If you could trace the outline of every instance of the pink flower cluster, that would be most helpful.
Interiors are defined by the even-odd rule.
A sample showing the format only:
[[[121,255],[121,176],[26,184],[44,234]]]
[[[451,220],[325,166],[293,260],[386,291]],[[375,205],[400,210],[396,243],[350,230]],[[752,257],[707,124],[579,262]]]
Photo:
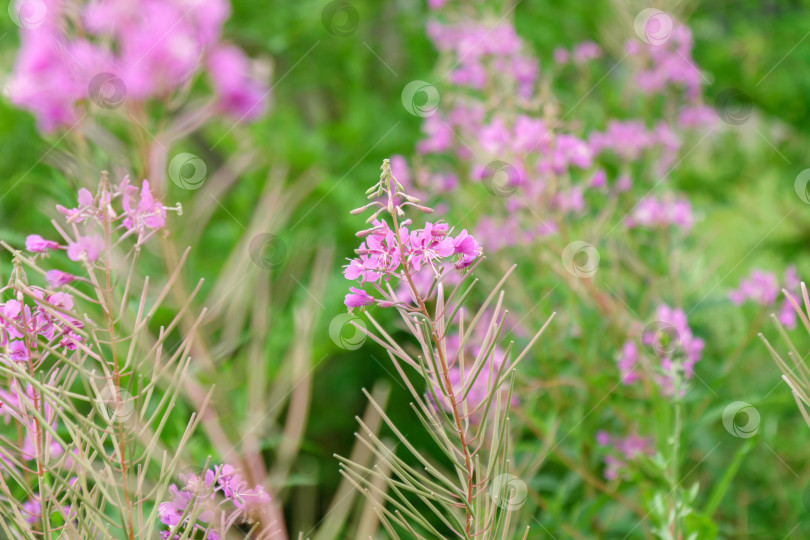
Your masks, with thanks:
[[[705,343],[701,338],[694,336],[684,311],[662,303],[656,310],[656,320],[645,328],[638,343],[632,339],[626,341],[617,359],[621,382],[626,385],[632,385],[645,377],[644,365],[655,370],[654,379],[664,395],[673,396],[676,391],[675,385],[678,380],[690,380],[695,376],[694,366],[701,358]],[[657,365],[651,360],[650,356],[657,358]],[[645,350],[652,354],[644,354]]]
[[[632,434],[625,437],[614,436],[604,431],[599,431],[596,436],[597,444],[613,452],[604,456],[605,468],[604,475],[607,480],[616,480],[622,472],[627,470],[630,463],[643,457],[650,457],[655,455],[655,443],[654,439]]]
[[[159,504],[158,511],[161,521],[169,530],[160,532],[161,538],[181,539],[179,534],[172,535],[172,530],[179,526],[189,527],[213,540],[220,540],[230,528],[249,521],[252,515],[261,513],[263,506],[270,502],[270,497],[261,486],[251,487],[232,466],[225,464],[207,470],[201,475],[185,475],[180,477],[186,484],[179,489],[174,483],[169,488],[170,500]],[[190,517],[196,511],[196,521],[192,523]]]
[[[572,62],[578,65],[586,63],[591,60],[603,57],[603,52],[600,46],[592,41],[585,41],[574,46],[571,52],[562,47],[555,48],[553,52],[553,58],[556,63],[561,64]]]
[[[97,0],[79,5],[78,18],[59,0],[41,0],[44,10],[43,24],[21,30],[21,47],[9,87],[11,101],[35,114],[40,129],[46,132],[74,124],[80,117],[79,104],[90,98],[108,108],[118,107],[126,98],[139,102],[154,98],[164,99],[180,88],[188,85],[193,77],[204,70],[209,74],[222,111],[239,119],[253,119],[263,112],[267,92],[265,84],[251,77],[249,61],[240,49],[221,43],[222,26],[229,14],[230,6],[226,0],[204,0],[190,3],[184,0]]]
[[[684,89],[689,98],[694,99],[699,97],[702,83],[701,73],[692,59],[693,39],[690,29],[686,25],[675,23],[670,35],[664,43],[646,46],[634,39],[627,42],[625,48],[629,55],[639,58],[645,67],[637,74],[636,83],[645,93],[659,93],[672,86]]]
[[[711,107],[704,105],[688,105],[681,110],[679,114],[679,123],[682,127],[691,128],[712,127],[717,123],[718,119],[717,112]]]
[[[456,24],[429,23],[427,34],[456,70],[453,86],[442,93],[442,108],[422,120],[424,137],[416,146],[422,157],[415,171],[408,171],[405,161],[396,164],[420,189],[423,198],[452,190],[457,184],[456,177],[446,182],[449,173],[433,173],[450,169],[448,163],[458,162],[457,170],[470,170],[470,176],[504,199],[505,216],[486,216],[474,231],[490,251],[511,245],[529,244],[556,232],[564,221],[592,210],[594,202],[616,197],[634,186],[628,172],[645,164],[648,157],[656,175],[662,175],[672,167],[682,146],[681,132],[663,120],[650,125],[640,120],[608,120],[604,129],[583,130],[576,121],[565,125],[537,106],[539,66],[509,23],[501,21],[494,28],[479,20]],[[665,191],[663,196],[650,195],[639,203],[625,224],[630,227],[656,227],[674,225],[689,231],[694,221],[690,203]],[[652,45],[636,42],[632,51],[638,58],[639,78],[659,61],[668,66],[676,63],[663,53],[676,56],[696,73],[691,61],[691,35],[688,27],[679,24],[669,45]],[[699,127],[711,110],[701,105],[693,89],[703,83],[675,73],[672,81],[689,81],[689,88],[677,87],[684,95],[683,128]],[[603,55],[597,43],[584,42],[570,52],[559,48],[555,54],[557,61],[581,63]],[[521,78],[513,67],[532,64],[531,77]],[[615,177],[600,161],[613,164],[617,155],[622,163]],[[656,90],[672,92],[669,86]],[[493,168],[493,163],[507,165]]]
[[[687,231],[691,229],[694,223],[694,218],[690,202],[686,199],[679,199],[669,198],[659,199],[649,195],[640,200],[625,221],[626,225],[631,228],[641,227],[646,228],[653,228],[675,226]]]
[[[106,246],[102,235],[107,223],[112,224],[115,229],[123,232],[119,240],[131,236],[137,237],[137,245],[141,245],[145,240],[165,226],[167,208],[153,196],[148,180],[143,180],[140,190],[131,184],[128,176],[116,186],[109,186],[103,181],[96,196],[84,187],[78,191],[78,205],[71,209],[57,204],[56,209],[66,218],[67,223],[72,225],[81,224],[87,229],[72,239],[66,238],[67,246],[62,246],[58,242],[47,240],[39,235],[29,235],[26,239],[26,249],[30,252],[44,255],[51,251],[63,249],[70,260],[91,264],[98,260]],[[46,276],[52,287],[60,286],[71,282],[75,277],[57,270],[50,270]],[[120,210],[114,207],[116,201],[120,202]],[[173,209],[180,211],[179,207]]]
[[[729,295],[729,299],[736,305],[741,305],[748,301],[764,306],[770,306],[775,303],[782,288],[786,289],[793,297],[798,299],[800,282],[795,266],[789,266],[785,272],[781,287],[775,274],[757,269],[753,270],[749,277],[741,281],[737,289],[732,291]],[[795,328],[797,321],[797,315],[789,300],[784,297],[777,314],[777,318],[781,324],[788,328]]]
[[[450,80],[457,85],[481,90],[487,87],[498,73],[508,73],[516,85],[520,96],[528,99],[539,74],[539,69],[534,58],[521,54],[522,44],[511,24],[500,22],[493,26],[478,22],[469,21],[453,25],[445,25],[432,20],[427,26],[427,34],[439,51],[452,52],[459,61],[450,73]]]
[[[34,308],[16,299],[11,299],[0,305],[0,347],[6,347],[7,354],[0,354],[0,361],[9,362],[31,362],[39,349],[39,338],[43,339],[47,346],[39,361],[49,354],[47,348],[61,347],[67,350],[75,350],[83,339],[75,332],[83,327],[83,323],[67,314],[72,310],[74,304],[72,295],[64,292],[53,293],[37,287],[31,287],[30,294],[34,304]]]
[[[436,276],[440,275],[446,266],[451,265],[459,271],[468,267],[480,256],[482,251],[477,241],[465,229],[455,236],[451,236],[449,225],[443,222],[427,223],[420,229],[408,230],[409,221],[401,225],[397,235],[385,221],[374,220],[372,228],[357,234],[366,238],[356,251],[358,257],[349,260],[349,264],[344,267],[344,276],[351,281],[359,280],[360,285],[367,283],[379,285],[382,280],[388,281],[392,277],[407,281],[408,276],[418,273],[424,268],[429,269]],[[345,305],[351,309],[370,305],[376,302],[382,306],[391,305],[391,301],[376,299],[361,288],[351,287],[345,299]]]
[[[595,131],[590,134],[589,141],[590,147],[595,154],[610,151],[629,163],[638,160],[644,151],[659,148],[669,152],[676,151],[680,148],[680,142],[665,122],[659,122],[655,129],[650,130],[640,121],[628,121],[610,120],[604,132]]]
[[[476,236],[488,250],[497,251],[509,246],[523,246],[530,245],[540,239],[557,233],[557,225],[552,222],[548,222],[533,226],[522,222],[518,216],[511,215],[501,219],[486,216],[481,218],[475,231]]]

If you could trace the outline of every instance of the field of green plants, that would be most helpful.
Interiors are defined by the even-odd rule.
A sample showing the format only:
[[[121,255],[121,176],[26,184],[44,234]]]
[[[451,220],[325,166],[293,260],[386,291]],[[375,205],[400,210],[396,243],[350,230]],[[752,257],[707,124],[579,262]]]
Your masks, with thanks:
[[[359,539],[531,539],[788,540],[810,536],[810,298],[803,282],[810,273],[810,1],[482,0],[10,0],[0,31],[4,91],[0,111],[0,539]]]

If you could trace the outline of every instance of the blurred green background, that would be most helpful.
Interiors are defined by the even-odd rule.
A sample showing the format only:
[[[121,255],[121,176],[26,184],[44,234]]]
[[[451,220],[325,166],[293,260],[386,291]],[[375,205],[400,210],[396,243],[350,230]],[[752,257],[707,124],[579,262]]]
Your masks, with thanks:
[[[357,351],[342,351],[328,337],[328,321],[341,310],[346,286],[340,275],[339,262],[353,252],[359,220],[347,215],[378,176],[380,160],[395,154],[410,155],[420,135],[421,119],[408,113],[400,104],[401,89],[411,80],[433,80],[436,55],[423,30],[429,14],[423,1],[352,1],[359,14],[359,26],[345,38],[328,33],[321,18],[324,1],[235,0],[225,36],[255,56],[271,58],[274,68],[271,113],[249,129],[269,162],[288,165],[290,179],[309,170],[319,178],[318,186],[296,212],[282,238],[290,251],[334,242],[337,260],[328,288],[312,356],[318,361],[304,450],[293,477],[317,503],[299,516],[288,510],[293,527],[305,529],[320,519],[340,479],[332,453],[349,454],[356,425],[354,417],[366,407],[360,389],[383,379],[392,380],[393,402],[408,400],[380,350],[370,344]],[[756,265],[779,273],[789,263],[809,270],[806,245],[810,237],[810,206],[797,201],[793,185],[797,174],[810,166],[806,151],[810,132],[810,0],[679,2],[677,9],[695,33],[694,58],[710,82],[705,89],[708,104],[723,89],[736,88],[749,96],[754,108],[752,120],[734,129],[719,153],[695,152],[684,165],[677,187],[689,194],[702,221],[695,228],[695,245],[704,246],[717,269],[703,288],[710,296],[695,317],[695,326],[718,317],[727,321],[732,334],[708,336],[710,351],[713,339],[733,341],[743,315],[722,305],[726,292]],[[759,446],[747,460],[722,508],[732,517],[737,504],[751,505],[747,517],[752,538],[782,538],[810,512],[802,503],[805,485],[810,477],[808,442],[789,393],[782,387],[770,392],[780,379],[763,346],[750,342],[731,377],[706,357],[698,372],[712,388],[723,388],[718,410],[707,411],[706,422],[717,422],[723,404],[734,398],[758,396],[767,448]],[[19,246],[28,233],[45,227],[54,201],[66,203],[76,188],[49,165],[49,149],[59,135],[44,140],[35,130],[32,116],[0,100],[0,237]],[[550,63],[553,48],[592,39],[608,50],[616,50],[617,1],[569,2],[557,0],[523,0],[513,11],[518,32],[534,49],[542,65]],[[229,214],[240,220],[250,218],[265,175],[251,172],[226,199],[192,255],[190,274],[208,279],[217,275],[221,262],[215,255],[231,246],[242,232]],[[5,75],[11,70],[18,40],[15,26],[6,18],[0,26],[0,57]],[[283,350],[289,340],[290,314],[281,309],[273,317],[269,351]],[[232,141],[210,150],[201,140],[189,142],[209,163],[221,162]],[[426,439],[404,407],[390,413],[418,441]],[[596,94],[586,106],[597,107],[617,96]],[[229,126],[209,127],[210,139],[216,140]],[[690,441],[697,448],[709,448],[712,441]],[[189,194],[170,192],[169,202]],[[195,226],[175,219],[175,228]],[[275,441],[266,440],[270,459]]]

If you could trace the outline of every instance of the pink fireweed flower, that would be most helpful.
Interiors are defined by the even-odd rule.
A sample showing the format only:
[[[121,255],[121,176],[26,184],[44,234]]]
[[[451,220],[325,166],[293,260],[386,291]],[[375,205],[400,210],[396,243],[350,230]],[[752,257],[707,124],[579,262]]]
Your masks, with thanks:
[[[642,121],[626,121],[610,120],[604,132],[593,131],[589,137],[590,148],[596,153],[602,153],[610,151],[627,161],[636,161],[644,151],[653,148],[658,142],[653,132],[649,131]]]
[[[233,466],[225,465],[214,466],[200,475],[180,475],[185,484],[182,488],[173,483],[169,488],[170,500],[158,504],[159,520],[171,530],[160,532],[162,538],[169,538],[172,529],[183,523],[202,534],[208,533],[207,538],[220,538],[230,527],[248,522],[252,515],[261,514],[263,507],[271,501],[270,497],[261,486],[250,487]],[[191,522],[190,515],[197,514],[196,522]]]
[[[424,154],[437,153],[443,152],[452,148],[454,141],[454,137],[453,130],[441,116],[438,112],[437,114],[426,117],[422,124],[422,132],[427,136],[417,144],[417,151]]]
[[[410,239],[408,262],[412,266],[414,271],[418,272],[423,264],[433,267],[435,261],[452,256],[455,252],[454,241],[452,237],[447,237],[448,225],[441,223],[433,224],[428,222],[422,230],[415,230],[410,233]]]
[[[100,186],[95,195],[85,188],[79,189],[77,206],[71,209],[57,204],[57,210],[64,216],[69,224],[80,224],[84,227],[75,240],[68,242],[67,253],[70,259],[76,261],[83,260],[91,263],[97,260],[101,252],[106,246],[101,236],[91,230],[94,228],[106,230],[111,224],[117,233],[121,229],[126,230],[121,239],[131,235],[137,236],[137,245],[142,244],[146,238],[166,226],[167,210],[174,210],[181,214],[182,209],[179,204],[175,207],[167,207],[153,195],[149,181],[144,179],[139,188],[131,184],[128,175],[117,185],[108,185],[105,172]]]
[[[350,287],[351,292],[346,295],[344,303],[348,307],[350,311],[354,308],[359,307],[363,307],[374,303],[374,298],[363,290],[354,287]]]
[[[76,279],[74,275],[57,270],[50,270],[46,272],[46,279],[48,283],[51,288],[57,288],[63,286],[72,282]]]
[[[779,293],[779,285],[776,276],[772,273],[759,270],[754,270],[749,277],[741,281],[738,289],[732,291],[729,295],[729,299],[736,305],[742,305],[746,300],[751,300],[761,305],[770,305],[775,301]]]
[[[162,228],[166,222],[166,209],[152,194],[148,180],[143,180],[139,198],[137,205],[133,205],[136,198],[137,190],[134,186],[129,185],[129,179],[127,176],[119,187],[121,193],[122,205],[125,215],[122,223],[129,231],[135,230],[141,236],[148,230],[154,230]]]
[[[607,177],[606,172],[602,169],[598,169],[591,178],[589,185],[592,188],[596,188],[596,189],[605,187],[607,184]]]
[[[572,57],[575,64],[583,64],[590,60],[602,57],[602,49],[595,43],[590,41],[586,41],[575,46],[572,52]]]
[[[219,99],[219,106],[222,111],[238,120],[254,120],[262,115],[266,108],[266,97],[269,91],[265,85],[251,76],[249,60],[239,48],[231,46],[217,48],[210,54],[207,61],[209,72],[215,92]]]
[[[486,88],[496,74],[505,75],[510,78],[522,98],[529,97],[536,81],[539,70],[535,59],[521,53],[522,43],[512,24],[501,22],[495,26],[472,21],[467,21],[453,25],[445,25],[436,21],[430,21],[427,26],[427,34],[438,50],[452,55],[455,59],[449,78],[453,84],[480,90]]]
[[[701,360],[705,343],[703,339],[695,336],[689,326],[685,312],[681,309],[671,307],[662,303],[657,308],[654,321],[646,326],[640,337],[640,349],[635,340],[627,339],[617,359],[617,366],[622,384],[633,385],[647,376],[653,378],[664,396],[674,396],[676,392],[676,385],[680,387],[678,398],[685,394],[685,388],[680,383],[693,379],[695,372],[695,364]],[[649,375],[645,372],[645,368],[655,371]]]
[[[630,385],[636,382],[641,378],[641,374],[637,371],[639,360],[639,351],[634,341],[627,341],[624,345],[617,361],[617,365],[620,372],[621,384]]]
[[[417,199],[407,194],[392,172],[389,161],[385,159],[380,183],[370,190],[372,202],[354,211],[358,213],[370,208],[377,208],[368,221],[372,221],[372,228],[358,233],[364,240],[356,251],[358,257],[351,259],[344,268],[344,277],[351,281],[379,283],[393,278],[401,282],[412,282],[422,269],[429,269],[434,277],[439,278],[449,266],[459,270],[469,268],[482,253],[480,244],[464,229],[456,237],[452,236],[450,226],[444,222],[426,222],[422,228],[413,228],[410,219],[399,223],[397,216],[403,216],[405,207],[412,206],[421,212],[432,212],[432,210],[420,205]],[[397,302],[397,295],[377,300],[364,290],[352,287],[344,302],[349,309],[367,306],[377,302],[387,306]],[[396,232],[384,221],[377,218],[382,212],[390,213],[393,220],[398,222],[399,228]]]
[[[62,313],[71,311],[73,307],[73,297],[69,294],[61,292],[48,295],[40,289],[32,288],[32,298],[35,304],[34,308],[17,300],[9,300],[0,306],[0,346],[8,346],[10,361],[29,361],[32,352],[37,350],[37,337],[51,343],[58,342],[58,346],[73,350],[81,341],[81,337],[72,330],[82,328],[83,323]],[[27,347],[23,338],[28,337]]]
[[[703,105],[697,105],[693,106],[686,106],[679,112],[678,123],[681,127],[693,129],[707,127],[712,127],[717,123],[718,119],[716,111],[711,107]]]
[[[26,345],[24,341],[20,340],[9,342],[8,346],[9,354],[9,359],[14,362],[27,362],[30,358],[30,354]]]
[[[558,47],[553,50],[553,58],[554,62],[560,64],[564,64],[568,62],[569,58],[569,54],[568,50],[562,47]]]
[[[630,54],[643,57],[647,64],[644,69],[637,74],[636,82],[643,91],[650,94],[662,93],[669,87],[681,88],[691,100],[699,96],[700,88],[703,83],[701,75],[692,58],[693,41],[691,31],[685,24],[674,24],[669,40],[663,44],[651,44],[643,46],[635,40],[631,40],[632,44],[628,43],[627,50]]]
[[[100,196],[98,204],[90,191],[85,188],[81,188],[78,193],[78,205],[74,208],[67,208],[57,204],[56,209],[66,217],[69,223],[81,223],[88,219],[96,219],[103,215],[103,210],[104,198]]]
[[[464,229],[453,240],[453,253],[462,256],[456,264],[456,268],[467,268],[481,255],[482,249],[476,240]]]
[[[608,480],[614,480],[628,473],[633,462],[648,457],[655,456],[655,439],[647,437],[642,437],[633,433],[624,437],[614,436],[604,431],[598,431],[596,437],[597,444],[611,452],[604,457],[605,468],[604,477]]]
[[[22,506],[21,511],[25,518],[26,523],[33,525],[41,522],[41,516],[42,510],[41,497],[35,492]],[[58,512],[65,521],[75,519],[76,514],[70,505],[55,506],[51,505],[50,510]],[[72,486],[75,482],[76,478],[75,477],[69,482]]]
[[[185,0],[99,0],[83,3],[75,10],[66,9],[58,2],[48,1],[45,20],[38,28],[21,30],[21,47],[9,87],[11,101],[35,114],[40,130],[48,132],[78,122],[77,106],[88,97],[106,107],[117,108],[126,99],[142,102],[151,99],[166,100],[201,73],[208,71],[223,110],[242,119],[252,120],[262,112],[266,95],[263,85],[246,70],[247,61],[239,51],[220,42],[222,27],[230,12],[230,4],[225,0],[208,0],[190,3]],[[101,95],[109,90],[114,95]]]
[[[659,199],[648,195],[639,201],[629,217],[624,222],[630,228],[653,228],[675,226],[687,231],[693,226],[694,220],[691,205],[687,199],[675,199],[671,198]]]
[[[78,261],[93,262],[97,260],[100,254],[105,249],[105,242],[101,236],[95,234],[87,236],[78,236],[75,242],[70,242],[68,246],[67,253],[68,257],[74,261]]]
[[[752,271],[749,277],[742,280],[737,288],[729,293],[729,299],[736,305],[741,305],[749,301],[764,306],[773,306],[779,297],[780,291],[784,289],[795,298],[800,298],[799,288],[800,282],[795,266],[789,266],[785,271],[781,286],[775,274],[756,269]],[[795,328],[797,321],[796,313],[789,299],[784,297],[776,314],[777,318],[782,325],[790,329]]]
[[[55,250],[60,247],[57,242],[49,241],[44,239],[39,235],[34,234],[26,236],[25,246],[26,244],[26,250],[33,253],[41,253],[50,250]]]

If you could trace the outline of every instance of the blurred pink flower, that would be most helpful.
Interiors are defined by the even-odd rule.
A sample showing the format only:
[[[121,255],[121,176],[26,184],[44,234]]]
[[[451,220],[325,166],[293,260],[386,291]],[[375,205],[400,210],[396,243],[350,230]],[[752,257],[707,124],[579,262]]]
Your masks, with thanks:
[[[68,246],[67,253],[68,257],[74,261],[80,261],[93,262],[98,259],[99,255],[105,246],[104,239],[100,236],[95,234],[87,236],[78,236],[75,242],[70,242]]]
[[[26,236],[25,246],[26,244],[26,250],[33,253],[40,253],[49,250],[54,250],[59,248],[59,244],[56,242],[45,240],[39,235],[34,235]]]

